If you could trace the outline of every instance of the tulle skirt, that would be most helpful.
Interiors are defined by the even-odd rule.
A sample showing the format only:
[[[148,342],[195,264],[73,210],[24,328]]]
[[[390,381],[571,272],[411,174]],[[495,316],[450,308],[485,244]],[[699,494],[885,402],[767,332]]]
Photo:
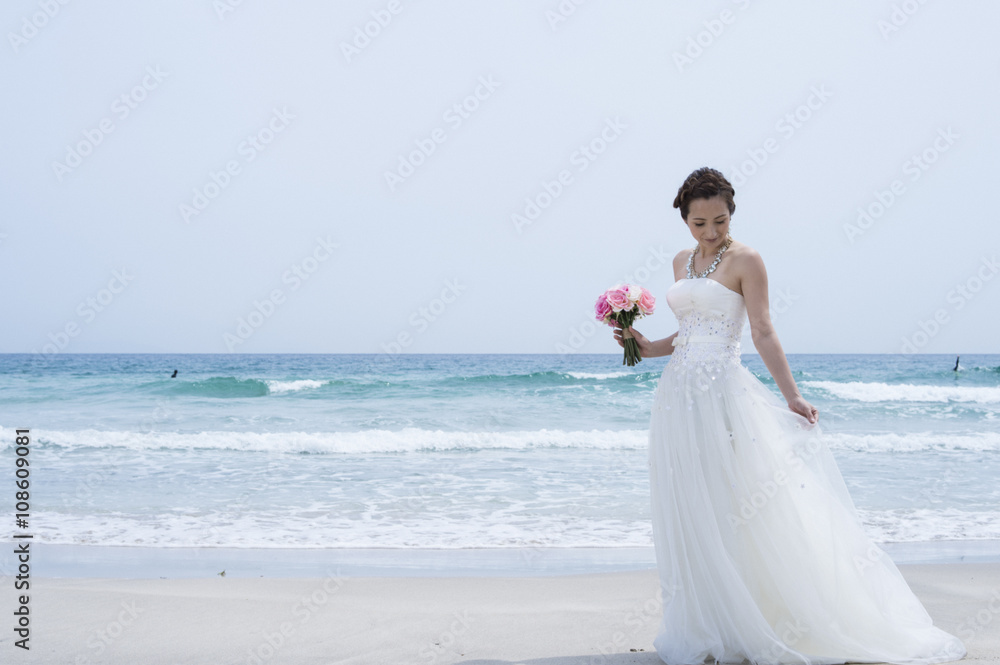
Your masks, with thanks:
[[[663,616],[654,645],[664,663],[698,664],[710,658],[720,662],[795,663],[813,664],[855,662],[932,663],[964,658],[967,650],[959,639],[937,628],[890,558],[865,535],[848,490],[818,427],[795,413],[740,362],[721,362],[713,365],[668,362],[656,389],[650,424],[649,462],[653,532],[663,603]]]

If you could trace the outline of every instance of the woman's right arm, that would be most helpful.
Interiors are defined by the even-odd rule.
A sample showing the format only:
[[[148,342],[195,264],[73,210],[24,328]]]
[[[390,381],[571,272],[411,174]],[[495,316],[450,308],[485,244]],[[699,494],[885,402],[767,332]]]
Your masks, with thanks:
[[[665,338],[654,341],[649,340],[635,329],[631,328],[632,333],[636,340],[639,348],[641,358],[661,357],[672,354],[674,347],[672,343],[677,334],[677,332]],[[624,349],[624,344],[622,336],[622,328],[618,325],[614,325],[614,336],[619,345]]]
[[[677,336],[676,332],[668,337],[654,341],[649,340],[632,328],[633,335],[636,339],[639,349],[642,358],[662,357],[672,354],[674,350],[673,341]],[[681,250],[674,257],[672,264],[675,281],[681,278],[686,270],[686,263],[691,250]],[[614,327],[614,336],[619,345],[624,349],[624,343],[622,339],[622,329],[617,323]]]
[[[652,353],[647,357],[659,357],[673,354],[674,348],[673,342],[678,333],[677,332],[665,338],[650,343]]]

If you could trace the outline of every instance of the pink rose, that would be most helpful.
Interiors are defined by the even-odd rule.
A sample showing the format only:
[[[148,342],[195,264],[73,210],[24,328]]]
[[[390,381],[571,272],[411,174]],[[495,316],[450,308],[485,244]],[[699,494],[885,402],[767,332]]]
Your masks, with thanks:
[[[607,302],[606,294],[602,294],[597,300],[595,307],[596,320],[607,323],[606,318],[612,313],[612,306]]]
[[[642,294],[638,302],[638,306],[643,314],[646,315],[653,313],[655,305],[655,297],[647,290],[642,288]]]
[[[627,292],[622,289],[613,288],[608,290],[606,293],[607,300],[614,312],[618,312],[622,310],[627,310],[631,308],[632,304],[628,298]]]

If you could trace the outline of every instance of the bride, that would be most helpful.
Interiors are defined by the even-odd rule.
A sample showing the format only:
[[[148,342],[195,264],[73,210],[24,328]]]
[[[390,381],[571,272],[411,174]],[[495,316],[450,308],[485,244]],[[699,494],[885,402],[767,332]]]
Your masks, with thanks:
[[[653,535],[663,601],[663,615],[654,645],[662,661],[671,664],[730,662],[826,664],[852,662],[933,663],[962,659],[967,651],[959,639],[936,627],[888,555],[866,537],[845,483],[819,429],[817,409],[801,396],[769,317],[767,273],[759,253],[729,236],[730,217],[735,210],[733,187],[719,171],[705,167],[687,176],[674,202],[698,246],[679,252],[673,262],[675,282],[665,296],[678,321],[678,333],[652,342],[632,327],[642,358],[670,355],[654,394],[649,433],[649,464]],[[741,363],[740,334],[749,319],[753,343],[784,398],[785,404]],[[615,327],[614,338],[622,345],[622,327]]]

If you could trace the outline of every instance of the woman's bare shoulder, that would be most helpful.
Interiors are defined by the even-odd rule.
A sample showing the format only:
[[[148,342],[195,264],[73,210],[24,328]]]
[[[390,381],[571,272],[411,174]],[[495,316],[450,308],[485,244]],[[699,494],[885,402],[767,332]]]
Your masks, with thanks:
[[[741,291],[746,295],[749,284],[766,284],[767,277],[763,260],[758,251],[748,245],[734,241],[727,253],[732,252],[731,267],[740,284]]]
[[[734,263],[739,263],[745,267],[758,266],[763,266],[763,260],[759,253],[752,247],[741,242],[734,240],[727,252],[732,258]]]
[[[691,248],[680,250],[675,256],[672,263],[676,274],[687,262],[691,253]]]

